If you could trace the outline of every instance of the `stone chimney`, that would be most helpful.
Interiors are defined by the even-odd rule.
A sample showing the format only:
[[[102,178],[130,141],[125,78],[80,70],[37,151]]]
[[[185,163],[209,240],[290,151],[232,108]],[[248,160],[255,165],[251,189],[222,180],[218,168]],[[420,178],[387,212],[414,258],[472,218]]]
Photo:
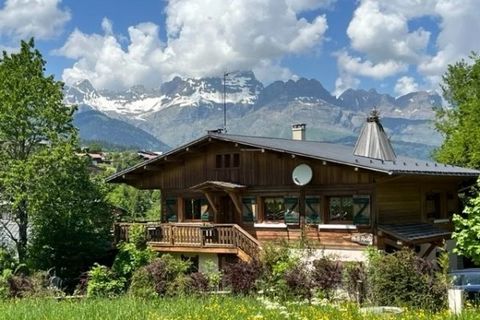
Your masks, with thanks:
[[[353,154],[359,156],[382,160],[387,161],[391,161],[395,160],[396,156],[392,146],[379,120],[379,113],[375,108],[367,118],[367,121],[362,128],[354,149]]]
[[[302,123],[303,124],[293,124],[292,127],[292,139],[295,140],[305,140],[306,128],[306,124]]]

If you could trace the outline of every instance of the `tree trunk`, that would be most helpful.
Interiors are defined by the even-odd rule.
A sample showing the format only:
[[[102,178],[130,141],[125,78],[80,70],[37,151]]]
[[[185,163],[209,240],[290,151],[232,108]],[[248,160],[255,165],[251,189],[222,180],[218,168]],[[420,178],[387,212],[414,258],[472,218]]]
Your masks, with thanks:
[[[26,204],[23,200],[19,207],[18,218],[18,240],[16,244],[19,261],[19,263],[26,263],[27,254],[28,228],[28,216],[26,208]]]

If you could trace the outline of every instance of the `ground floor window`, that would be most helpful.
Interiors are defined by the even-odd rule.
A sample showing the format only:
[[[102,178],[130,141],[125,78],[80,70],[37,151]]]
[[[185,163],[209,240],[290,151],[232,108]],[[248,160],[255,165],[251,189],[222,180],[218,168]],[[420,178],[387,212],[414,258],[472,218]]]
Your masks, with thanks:
[[[285,204],[284,198],[282,197],[268,197],[264,198],[264,220],[268,222],[284,222]]]
[[[329,222],[332,223],[349,224],[353,223],[353,196],[332,196],[328,198],[328,214]]]
[[[185,208],[185,220],[200,220],[202,219],[202,215],[204,215],[208,214],[208,204],[206,200],[204,199],[186,199],[184,200]]]

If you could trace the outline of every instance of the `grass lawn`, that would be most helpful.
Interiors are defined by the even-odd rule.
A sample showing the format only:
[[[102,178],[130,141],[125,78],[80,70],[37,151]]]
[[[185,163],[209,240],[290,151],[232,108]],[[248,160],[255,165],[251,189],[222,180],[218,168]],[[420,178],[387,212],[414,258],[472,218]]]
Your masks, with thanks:
[[[335,307],[331,306],[318,306],[291,304],[283,305],[266,303],[251,297],[210,296],[206,298],[196,297],[182,297],[146,300],[124,297],[113,299],[88,299],[73,301],[58,301],[50,299],[29,299],[5,301],[0,302],[0,319],[24,320],[43,319],[54,320],[83,319],[87,320],[104,319],[182,319],[272,319],[339,319],[343,320],[358,319],[407,319],[411,320],[424,319],[480,319],[480,310],[470,310],[461,317],[451,317],[447,311],[435,314],[428,313],[421,311],[408,311],[400,315],[364,315],[354,306]]]

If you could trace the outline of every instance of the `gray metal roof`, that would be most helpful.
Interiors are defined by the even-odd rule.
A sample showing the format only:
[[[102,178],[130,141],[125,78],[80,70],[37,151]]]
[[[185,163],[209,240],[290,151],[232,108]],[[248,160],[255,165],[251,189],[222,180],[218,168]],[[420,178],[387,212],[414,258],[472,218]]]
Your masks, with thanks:
[[[371,114],[367,119],[367,122],[363,126],[353,151],[354,155],[377,159],[383,160],[394,161],[396,156],[392,146],[379,120],[377,111],[373,110]]]
[[[354,155],[352,147],[337,144],[313,141],[263,137],[236,135],[209,132],[208,134],[198,139],[177,148],[155,158],[145,161],[111,176],[106,181],[113,181],[125,174],[137,170],[142,170],[144,166],[161,160],[165,160],[169,157],[199,143],[205,142],[211,139],[236,143],[251,147],[269,150],[340,164],[348,165],[354,167],[390,174],[410,174],[433,175],[456,176],[468,176],[475,177],[480,175],[480,171],[476,170],[449,165],[442,164],[430,161],[415,159],[399,156],[393,161],[388,161],[358,156]]]
[[[441,239],[446,238],[451,236],[451,232],[443,230],[431,224],[423,223],[411,223],[409,224],[382,224],[378,226],[378,230],[383,232],[397,239],[407,243],[420,243],[428,240],[437,239]]]

